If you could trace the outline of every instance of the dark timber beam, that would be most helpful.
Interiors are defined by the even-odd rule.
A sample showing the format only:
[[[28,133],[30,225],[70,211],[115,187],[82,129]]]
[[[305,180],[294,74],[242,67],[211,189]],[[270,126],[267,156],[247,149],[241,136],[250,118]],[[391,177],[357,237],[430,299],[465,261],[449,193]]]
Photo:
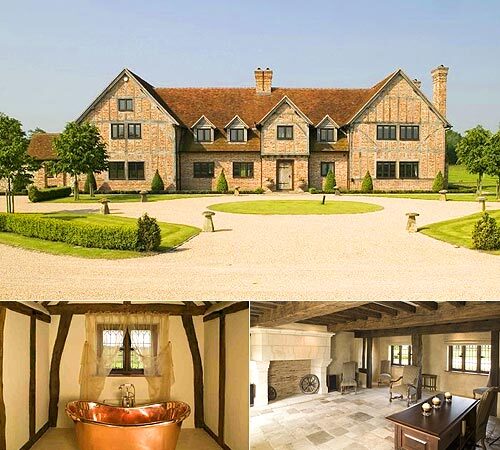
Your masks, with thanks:
[[[231,314],[248,309],[249,307],[249,302],[239,302],[232,304],[227,307],[217,311],[215,311],[207,315],[203,319],[203,321],[206,322],[214,319],[219,318],[224,315]]]
[[[270,311],[260,316],[255,322],[256,326],[267,327],[275,327],[281,325],[285,325],[307,319],[335,313],[366,304],[367,302],[345,301],[327,301],[323,302],[309,301],[299,301],[295,302],[287,302]]]
[[[37,325],[36,322],[36,318],[33,314],[30,318],[30,367],[29,390],[29,435],[30,439],[34,437],[36,433],[36,329]]]
[[[102,313],[106,312],[119,313],[137,313],[148,312],[167,313],[171,315],[204,315],[207,309],[207,306],[198,306],[194,304],[184,305],[161,303],[128,304],[110,303],[75,303],[73,304],[47,306],[46,308],[51,315],[61,315],[67,313],[74,315],[80,315],[88,313]]]
[[[183,315],[182,320],[184,328],[189,345],[193,364],[194,382],[194,412],[195,428],[204,428],[204,396],[203,371],[202,362],[195,328],[192,316]]]
[[[417,333],[411,334],[412,356],[412,365],[417,366],[419,369],[418,373],[417,386],[416,385],[417,391],[417,400],[420,400],[422,397],[422,362],[423,352],[422,335]]]
[[[354,330],[355,338],[372,337],[410,336],[414,333],[419,333],[423,335],[441,334],[445,334],[461,332],[465,333],[470,332],[487,332],[498,328],[498,320],[485,320],[439,325],[434,325],[400,328],[373,330]]]
[[[499,336],[499,328],[491,331],[491,374],[490,372],[491,380],[491,385],[498,387],[500,382],[500,373],[499,375],[500,367]],[[497,410],[498,392],[494,401],[494,406],[492,410],[492,415],[496,417],[497,415]]]
[[[379,302],[380,304],[402,311],[410,313],[415,313],[416,311],[416,307],[410,304],[404,302],[398,301],[392,301],[390,302]]]
[[[356,312],[360,312],[364,315],[373,318],[378,318],[378,319],[382,318],[382,314],[379,312],[373,311],[372,309],[363,307],[360,307],[355,309]]]
[[[450,301],[446,303],[448,303],[458,308],[462,307],[466,305],[466,302],[464,301]]]
[[[60,365],[62,356],[72,319],[72,313],[66,312],[61,315],[59,323],[58,330],[53,350],[50,369],[49,394],[50,392],[49,411],[49,424],[52,428],[57,426],[58,412],[58,407],[60,388]]]
[[[438,303],[433,301],[416,301],[412,302],[414,303],[421,307],[430,311],[434,311],[438,309]]]
[[[456,308],[448,303],[441,303],[436,311],[429,311],[420,309],[414,313],[401,312],[395,317],[384,317],[378,320],[374,319],[370,319],[365,321],[354,321],[344,324],[333,325],[329,327],[329,332],[348,331],[386,330],[400,328],[408,328],[433,325],[433,326],[457,323],[464,323],[479,320],[500,319],[500,302],[471,302],[460,308]],[[461,328],[455,331],[461,331]]]
[[[225,315],[222,315],[219,319],[219,401],[218,434],[218,442],[220,446],[224,448],[225,414],[225,404],[226,382],[226,338],[225,319]]]
[[[0,450],[6,450],[6,415],[4,399],[3,390],[3,365],[4,343],[4,332],[6,312],[6,307],[0,307]]]
[[[368,309],[376,311],[387,315],[395,316],[399,313],[396,309],[375,303],[369,303],[362,308],[367,309]]]
[[[49,323],[52,321],[49,315],[37,310],[30,307],[22,303],[18,302],[10,301],[6,301],[1,304],[8,309],[18,313],[23,314],[29,316],[35,316],[36,319]]]

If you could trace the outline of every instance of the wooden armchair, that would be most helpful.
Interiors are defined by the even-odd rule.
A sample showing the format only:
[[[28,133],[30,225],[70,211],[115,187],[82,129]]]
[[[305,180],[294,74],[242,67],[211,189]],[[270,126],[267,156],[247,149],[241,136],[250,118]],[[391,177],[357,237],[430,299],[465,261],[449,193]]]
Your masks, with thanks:
[[[381,363],[380,373],[378,379],[378,385],[385,384],[389,385],[392,379],[391,368],[391,362],[388,360],[382,360]]]
[[[342,376],[341,380],[340,387],[341,394],[344,394],[347,388],[354,388],[355,395],[357,391],[356,371],[357,373],[357,362],[351,361],[352,362],[347,362],[343,364]]]
[[[487,448],[485,442],[488,421],[492,411],[498,391],[498,388],[494,387],[490,387],[483,393],[477,409],[476,429],[476,433],[475,437],[476,441],[481,443],[481,449],[486,450]]]
[[[403,375],[397,379],[391,380],[389,385],[390,389],[390,403],[394,399],[406,399],[407,403],[409,407],[413,397],[416,397],[418,380],[420,373],[420,368],[416,366],[409,365],[403,367]]]

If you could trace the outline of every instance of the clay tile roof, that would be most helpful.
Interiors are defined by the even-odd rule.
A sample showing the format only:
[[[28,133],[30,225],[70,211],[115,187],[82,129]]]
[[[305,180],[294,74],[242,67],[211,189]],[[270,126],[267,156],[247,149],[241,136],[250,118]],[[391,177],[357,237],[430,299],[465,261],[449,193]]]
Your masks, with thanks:
[[[312,123],[316,124],[328,114],[332,118],[341,126],[346,124],[354,115],[385,83],[393,74],[370,88],[351,89],[339,88],[273,88],[270,95],[258,95],[254,88],[155,88],[156,92],[175,114],[181,124],[189,128],[204,114],[220,131],[236,114],[251,127],[255,126],[285,95],[310,119]]]
[[[53,139],[59,134],[57,133],[34,133],[31,138],[28,149],[28,154],[38,160],[46,161],[47,160],[52,160],[56,159],[56,156],[52,146]]]

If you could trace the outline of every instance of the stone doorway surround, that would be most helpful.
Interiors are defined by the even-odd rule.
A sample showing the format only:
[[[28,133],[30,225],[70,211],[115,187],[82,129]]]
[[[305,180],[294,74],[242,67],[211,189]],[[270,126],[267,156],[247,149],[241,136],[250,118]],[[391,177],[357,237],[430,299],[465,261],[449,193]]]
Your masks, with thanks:
[[[331,361],[330,349],[332,333],[321,331],[303,329],[277,328],[265,328],[255,327],[250,329],[250,382],[255,384],[255,393],[254,406],[264,406],[268,404],[268,374],[271,361],[287,361],[310,360],[310,372],[318,377],[320,381],[320,386],[317,394],[325,394],[329,391],[326,384],[327,368]]]

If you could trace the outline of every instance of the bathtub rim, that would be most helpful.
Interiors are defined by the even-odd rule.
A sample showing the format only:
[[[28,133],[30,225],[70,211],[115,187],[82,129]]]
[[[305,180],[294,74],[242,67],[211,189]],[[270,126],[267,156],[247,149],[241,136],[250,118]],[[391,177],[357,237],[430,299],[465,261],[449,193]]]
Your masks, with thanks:
[[[119,406],[115,406],[96,401],[74,400],[68,402],[65,407],[65,411],[71,420],[76,423],[79,422],[83,424],[89,424],[115,428],[127,428],[155,426],[165,426],[173,424],[181,425],[183,421],[187,419],[191,413],[191,409],[190,405],[182,401],[173,400],[162,402],[155,402],[144,404],[140,406],[131,407],[127,408]],[[175,420],[166,420],[143,423],[131,424],[116,424],[87,419],[82,417],[77,416],[67,408],[70,404],[81,403],[80,402],[103,406],[110,408],[123,409],[138,409],[146,407],[166,405],[164,404],[171,403],[186,405],[187,409],[185,413]]]

